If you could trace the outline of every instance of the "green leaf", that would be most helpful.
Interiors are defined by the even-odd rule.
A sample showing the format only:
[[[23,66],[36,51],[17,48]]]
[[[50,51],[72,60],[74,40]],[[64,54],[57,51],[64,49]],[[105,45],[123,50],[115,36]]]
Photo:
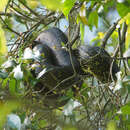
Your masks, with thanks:
[[[43,128],[47,126],[47,124],[46,120],[40,120],[39,124],[41,128]]]
[[[126,22],[127,26],[128,25],[130,24],[130,13],[127,14],[127,15],[122,18],[119,22],[119,24],[121,24],[125,22]]]
[[[105,4],[103,5],[105,13],[106,12],[108,12],[110,8],[114,6],[115,4],[115,0],[110,0]]]
[[[68,15],[71,9],[74,5],[74,2],[75,4],[76,0],[64,0],[64,2],[61,0],[40,0],[42,4],[48,8],[49,9],[53,10],[57,11],[56,10],[64,12],[63,13],[66,17],[67,19],[68,17]]]
[[[130,114],[130,103],[128,103],[128,104],[122,107],[121,110],[123,114]]]
[[[6,41],[3,29],[2,28],[0,24],[0,55],[5,55],[7,51],[6,42]]]
[[[70,11],[74,5],[74,3],[77,1],[75,0],[65,0],[63,4],[63,11],[62,11],[66,17],[67,19],[68,17],[68,15]]]
[[[94,11],[90,13],[88,20],[89,25],[96,26],[97,29],[98,25],[98,15],[97,11]]]
[[[88,21],[86,15],[87,17],[86,10],[86,6],[87,5],[83,4],[80,9],[79,16],[80,19],[84,24],[88,25]],[[87,12],[88,14],[88,11]]]
[[[12,28],[13,25],[12,22],[11,18],[7,17],[6,19],[5,17],[5,22],[8,26],[8,27]],[[5,25],[4,28],[5,29],[7,29]]]
[[[80,24],[80,28],[81,40],[83,44],[84,42],[84,28],[85,28],[83,24]]]
[[[0,5],[0,11],[3,11],[5,8],[8,2],[8,0],[1,0]]]
[[[113,121],[110,121],[107,125],[107,130],[116,130],[116,122],[112,120]]]
[[[22,81],[14,79],[13,77],[9,82],[9,89],[11,94],[17,96],[21,96],[19,95],[24,94],[24,85]]]
[[[7,78],[3,80],[2,84],[2,88],[5,88],[7,84],[9,79]]]
[[[33,9],[37,7],[39,2],[40,1],[34,0],[27,0],[27,3],[30,8],[31,6],[31,9]]]
[[[122,3],[117,3],[117,10],[120,16],[123,17],[127,15],[128,12],[129,14],[130,10],[130,2],[126,1]]]
[[[22,122],[23,124],[26,117],[26,113],[24,112],[22,113],[20,113],[19,116],[21,120],[21,124]]]
[[[61,11],[63,7],[63,4],[61,0],[40,0],[42,4],[48,8],[48,9],[55,10],[60,10]]]
[[[125,40],[126,48],[127,50],[130,46],[130,22],[129,24],[127,29],[126,42]],[[129,20],[130,21],[130,17]],[[129,14],[130,14],[130,13],[129,12]]]
[[[16,80],[12,78],[9,82],[9,89],[12,95],[13,94],[16,92]]]

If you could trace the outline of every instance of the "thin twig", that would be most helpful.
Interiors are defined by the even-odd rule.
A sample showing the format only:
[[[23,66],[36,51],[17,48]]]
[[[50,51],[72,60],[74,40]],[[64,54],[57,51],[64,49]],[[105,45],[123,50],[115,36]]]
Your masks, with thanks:
[[[8,13],[0,12],[0,15],[3,16],[7,16],[11,17],[13,14],[12,13]]]
[[[39,18],[40,18],[39,14],[34,11],[30,8],[21,0],[18,1],[25,7],[33,14]]]
[[[123,29],[122,34],[121,36],[121,31],[119,27],[118,32],[119,44],[119,56],[122,57],[123,57],[123,45],[122,41],[125,41],[124,30],[124,26],[123,28],[122,31]],[[124,60],[123,61],[125,71],[125,75],[127,75],[126,68],[126,66]],[[120,66],[121,64],[121,59],[120,61]],[[123,22],[123,27],[124,25],[124,24]],[[122,40],[122,38],[123,38],[123,39]]]
[[[79,24],[75,33],[75,35],[71,42],[70,41],[70,46],[74,46],[73,45],[75,42],[80,36],[79,35],[80,30],[80,26]]]
[[[120,44],[121,44],[122,47],[125,42],[125,38],[127,30],[127,26],[125,22],[123,25],[121,36],[121,40],[122,40]],[[114,53],[112,57],[116,57],[119,51],[119,43],[117,47],[118,48],[116,48]]]
[[[19,36],[22,36],[17,32],[13,30],[13,29],[9,27],[7,23],[5,22],[1,16],[0,17],[0,18],[5,26],[6,28],[7,29]]]
[[[112,57],[112,59],[121,60],[126,60],[130,59],[130,56],[126,57]]]
[[[8,0],[8,1],[5,8],[5,12],[6,14],[10,3],[11,1],[12,3],[12,0]]]
[[[21,12],[15,8],[10,4],[10,6],[14,11],[22,16],[23,16],[30,21],[38,22],[36,21],[39,21],[26,15]]]
[[[108,30],[105,35],[103,39],[102,40],[102,45],[101,45],[104,49],[107,43],[107,41],[116,28],[117,25],[120,20],[119,18]]]
[[[125,21],[122,26],[121,35],[122,42],[125,42],[126,35],[127,29],[127,25]]]

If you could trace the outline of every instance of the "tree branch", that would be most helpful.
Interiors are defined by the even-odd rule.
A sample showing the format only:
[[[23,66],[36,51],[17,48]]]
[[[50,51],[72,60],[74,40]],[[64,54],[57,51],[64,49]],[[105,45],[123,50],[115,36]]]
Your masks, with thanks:
[[[0,12],[0,16],[7,16],[11,17],[12,15],[13,14],[9,13]]]
[[[109,28],[104,37],[102,40],[102,45],[101,45],[104,49],[107,43],[107,41],[116,28],[117,25],[120,20],[119,18],[117,21],[118,22],[116,22]]]
[[[18,1],[25,7],[33,14],[39,18],[40,18],[39,14],[34,11],[30,8],[21,0]]]
[[[125,38],[127,30],[127,24],[125,23],[123,23],[123,26],[121,36],[121,40],[116,49],[113,55],[113,57],[116,57],[119,51],[119,47],[121,46],[122,48],[122,46],[125,42]]]
[[[13,30],[13,29],[8,26],[8,24],[6,24],[6,23],[0,15],[0,18],[5,26],[6,26],[6,30],[7,29],[19,36],[22,36],[17,32]]]

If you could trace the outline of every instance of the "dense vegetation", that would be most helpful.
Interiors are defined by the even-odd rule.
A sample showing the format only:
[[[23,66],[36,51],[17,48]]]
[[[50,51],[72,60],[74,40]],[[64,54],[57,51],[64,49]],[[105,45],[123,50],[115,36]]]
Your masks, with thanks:
[[[130,53],[130,0],[53,0],[2,0],[0,3],[0,129],[26,130],[100,130],[129,130],[130,128]],[[53,87],[52,90],[55,94],[55,97],[50,98],[46,97],[47,93],[39,94],[39,90],[34,89],[39,81],[40,80],[33,76],[32,71],[37,64],[34,61],[33,53],[31,47],[34,40],[39,34],[42,31],[52,27],[59,27],[68,37],[68,44],[64,48],[75,49],[84,44],[103,47],[112,57],[113,61],[117,62],[120,70],[116,75],[117,81],[113,80],[112,82],[104,83],[100,82],[94,75],[89,76],[83,80],[82,84],[73,86],[62,90],[63,96],[57,97],[58,93]]]

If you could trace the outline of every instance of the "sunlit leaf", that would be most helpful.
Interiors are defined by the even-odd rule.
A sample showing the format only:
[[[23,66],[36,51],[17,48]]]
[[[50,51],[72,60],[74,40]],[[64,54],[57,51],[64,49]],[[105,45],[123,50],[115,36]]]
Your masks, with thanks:
[[[5,88],[7,85],[9,79],[7,78],[3,80],[2,84],[2,88]]]
[[[3,29],[2,28],[0,24],[0,55],[5,55],[7,53],[6,40]]]
[[[39,3],[38,2],[37,0],[27,0],[27,5],[28,3],[29,7],[33,9],[37,7]]]
[[[85,2],[80,9],[80,13],[79,13],[81,21],[85,24],[88,25],[88,21],[86,17],[86,11]]]
[[[85,28],[83,24],[80,24],[80,31],[82,43],[83,43],[84,39],[84,28]]]
[[[68,17],[68,15],[72,7],[73,7],[76,0],[50,0],[52,1],[46,0],[41,0],[41,3],[49,9],[57,11],[56,10],[62,11],[63,13],[66,17],[67,19]]]
[[[118,32],[116,31],[114,31],[111,36],[114,41],[116,41],[116,40],[118,37]]]
[[[114,121],[110,121],[107,125],[107,130],[116,130],[116,122]]]
[[[104,33],[102,32],[98,32],[98,36],[101,40],[104,36]]]
[[[127,30],[126,38],[125,45],[126,43],[126,48],[127,50],[130,46],[130,25],[129,23]]]
[[[128,12],[129,14],[130,10],[130,2],[128,1],[123,2],[125,3],[117,3],[117,10],[120,16],[123,17],[127,15]]]
[[[42,129],[44,127],[47,126],[47,124],[46,120],[40,120],[39,124]]]
[[[130,103],[126,105],[121,108],[122,113],[125,114],[130,114]]]
[[[0,11],[3,11],[5,8],[7,4],[8,0],[1,0],[0,3]]]
[[[70,11],[74,5],[74,4],[76,0],[64,0],[63,5],[63,11],[62,11],[66,17],[67,18]]]
[[[130,13],[127,14],[127,15],[122,18],[119,22],[119,24],[123,24],[122,23],[126,22],[126,24],[130,24]]]
[[[96,11],[92,11],[89,16],[88,21],[89,25],[93,25],[91,26],[96,25],[94,26],[98,27],[98,13]]]
[[[63,7],[63,4],[61,0],[40,0],[43,5],[49,9],[54,10],[60,10],[61,11]]]
[[[12,95],[13,94],[14,94],[16,90],[16,80],[15,79],[11,79],[9,82],[9,89]]]

